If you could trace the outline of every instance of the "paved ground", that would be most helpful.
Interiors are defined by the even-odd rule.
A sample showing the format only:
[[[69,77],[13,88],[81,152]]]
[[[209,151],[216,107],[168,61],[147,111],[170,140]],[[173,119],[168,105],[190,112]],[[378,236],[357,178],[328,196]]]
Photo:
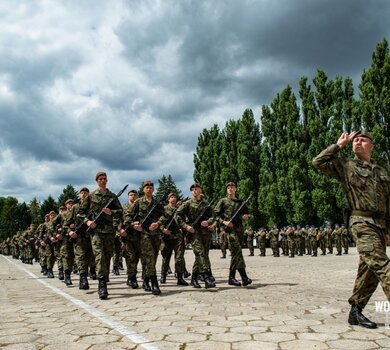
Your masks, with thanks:
[[[308,256],[292,258],[255,257],[246,257],[248,274],[254,281],[251,287],[232,287],[227,285],[228,260],[220,259],[220,251],[211,251],[212,265],[218,288],[211,290],[197,290],[191,287],[177,287],[171,274],[168,278],[167,284],[162,286],[162,296],[154,296],[139,289],[134,291],[125,285],[126,275],[111,276],[108,301],[99,301],[96,291],[97,282],[92,280],[90,291],[80,291],[77,286],[78,276],[72,275],[75,286],[68,288],[57,279],[49,279],[41,276],[38,264],[28,265],[0,255],[0,349],[108,349],[175,349],[179,350],[202,349],[363,349],[390,349],[390,329],[386,328],[386,313],[375,312],[375,301],[385,301],[384,293],[379,287],[366,309],[365,314],[380,325],[378,329],[370,330],[348,325],[346,321],[349,309],[347,302],[353,284],[358,257],[355,249],[351,249],[350,254],[341,256],[328,255],[315,258]],[[193,256],[191,251],[186,251],[187,266],[192,266]]]

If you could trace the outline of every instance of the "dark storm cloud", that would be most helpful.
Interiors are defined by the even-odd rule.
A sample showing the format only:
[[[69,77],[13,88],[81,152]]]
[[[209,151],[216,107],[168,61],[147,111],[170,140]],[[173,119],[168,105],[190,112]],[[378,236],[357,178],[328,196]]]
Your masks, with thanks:
[[[388,22],[390,5],[388,1],[337,0],[223,1],[158,1],[151,0],[114,2],[97,1],[75,2],[19,2],[14,5],[0,4],[2,18],[0,70],[0,169],[4,175],[0,182],[0,196],[4,193],[28,198],[58,194],[68,184],[94,186],[94,174],[98,168],[110,172],[110,184],[116,189],[117,183],[130,182],[137,187],[143,179],[172,174],[177,184],[186,190],[192,181],[192,159],[199,133],[216,122],[221,128],[229,118],[240,118],[245,108],[252,108],[258,119],[261,104],[270,104],[275,95],[290,84],[296,92],[300,76],[307,76],[310,83],[318,69],[323,69],[330,78],[351,76],[357,86],[363,69],[370,66],[375,45],[390,34]],[[31,173],[36,181],[31,185],[27,173]]]

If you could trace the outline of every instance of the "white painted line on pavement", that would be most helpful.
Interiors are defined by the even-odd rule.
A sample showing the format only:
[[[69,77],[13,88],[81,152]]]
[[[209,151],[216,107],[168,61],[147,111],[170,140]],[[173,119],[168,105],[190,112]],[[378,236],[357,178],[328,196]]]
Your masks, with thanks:
[[[23,271],[29,275],[34,279],[46,287],[50,289],[64,298],[69,301],[82,308],[96,318],[109,326],[114,330],[118,332],[126,337],[133,342],[140,345],[147,350],[160,350],[156,345],[150,343],[150,341],[133,331],[132,331],[124,325],[118,322],[111,319],[105,314],[92,306],[64,292],[58,288],[51,285],[22,266],[14,262],[6,256],[0,255],[18,268]]]

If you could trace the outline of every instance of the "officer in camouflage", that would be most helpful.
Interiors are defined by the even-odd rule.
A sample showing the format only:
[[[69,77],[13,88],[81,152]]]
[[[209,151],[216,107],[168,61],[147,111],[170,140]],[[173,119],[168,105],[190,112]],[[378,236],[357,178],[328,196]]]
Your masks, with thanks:
[[[351,309],[348,320],[349,324],[370,328],[377,328],[376,324],[365,317],[362,312],[380,282],[386,296],[390,301],[390,260],[386,253],[386,243],[389,239],[390,229],[390,179],[386,170],[376,164],[370,159],[374,148],[373,139],[368,131],[355,131],[350,134],[342,133],[336,144],[331,145],[313,159],[313,165],[326,174],[337,179],[341,184],[345,193],[351,213],[349,220],[349,227],[354,237],[359,255],[359,266],[352,296],[349,299]],[[355,155],[354,159],[336,157],[337,153],[352,141],[352,150]]]

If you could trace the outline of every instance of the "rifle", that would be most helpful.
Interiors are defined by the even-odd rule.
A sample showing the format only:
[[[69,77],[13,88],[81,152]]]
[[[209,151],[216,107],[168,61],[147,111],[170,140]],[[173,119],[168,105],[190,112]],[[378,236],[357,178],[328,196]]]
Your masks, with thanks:
[[[236,210],[229,220],[229,223],[234,223],[234,221],[238,215],[239,215],[241,211],[251,198],[252,196],[252,192],[247,199],[241,203],[240,207]],[[226,226],[225,228],[225,232],[229,233],[233,230],[230,227]]]
[[[93,221],[97,226],[101,221],[104,213],[104,209],[109,208],[110,206],[113,202],[115,200],[121,196],[128,186],[128,185],[129,184],[125,185],[123,189],[121,191],[120,190],[116,196],[111,198],[105,205],[100,212]],[[91,233],[93,230],[90,226],[86,229],[85,234],[85,236],[88,237]],[[81,225],[77,226],[80,227],[80,226]]]
[[[212,205],[215,202],[216,198],[217,197],[214,197],[211,202],[204,206],[204,207],[201,212],[198,216],[192,223],[190,226],[194,228],[199,225],[199,223],[204,220],[202,220],[204,215],[206,212]]]
[[[165,199],[166,195],[165,193],[158,199],[157,199],[152,207],[143,219],[140,222],[140,226],[147,231],[151,223],[150,222],[151,215],[152,215],[155,210],[160,204],[164,197]]]

